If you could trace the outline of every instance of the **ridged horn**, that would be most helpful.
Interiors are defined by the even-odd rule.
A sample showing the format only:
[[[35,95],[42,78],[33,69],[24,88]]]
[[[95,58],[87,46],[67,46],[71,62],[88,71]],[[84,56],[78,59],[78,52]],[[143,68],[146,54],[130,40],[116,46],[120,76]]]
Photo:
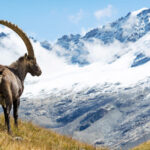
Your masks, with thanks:
[[[31,43],[29,39],[25,33],[17,26],[14,24],[13,24],[10,22],[4,20],[0,20],[0,24],[4,25],[8,27],[17,33],[21,38],[25,44],[28,52],[28,56],[32,58],[34,58],[34,51]]]

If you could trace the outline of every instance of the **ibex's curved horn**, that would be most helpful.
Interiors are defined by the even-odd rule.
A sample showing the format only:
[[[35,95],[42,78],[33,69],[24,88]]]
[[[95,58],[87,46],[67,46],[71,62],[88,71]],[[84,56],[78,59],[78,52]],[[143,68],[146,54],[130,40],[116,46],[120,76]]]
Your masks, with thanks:
[[[28,56],[33,58],[34,57],[34,53],[32,45],[29,39],[25,33],[17,26],[7,21],[1,20],[0,19],[0,24],[4,25],[8,27],[14,31],[21,37],[25,44],[28,52]]]

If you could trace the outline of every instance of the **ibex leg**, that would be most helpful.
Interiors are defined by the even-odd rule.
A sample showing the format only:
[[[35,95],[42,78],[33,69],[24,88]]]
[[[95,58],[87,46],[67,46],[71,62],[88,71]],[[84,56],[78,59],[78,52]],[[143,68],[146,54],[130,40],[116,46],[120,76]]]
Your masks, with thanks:
[[[18,110],[20,103],[20,99],[16,100],[13,102],[13,109],[14,123],[17,128],[18,126]]]

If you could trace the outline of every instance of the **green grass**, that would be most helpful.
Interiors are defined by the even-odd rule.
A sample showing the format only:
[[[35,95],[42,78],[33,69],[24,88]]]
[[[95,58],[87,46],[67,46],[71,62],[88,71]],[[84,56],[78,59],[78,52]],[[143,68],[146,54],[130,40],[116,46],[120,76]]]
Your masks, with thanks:
[[[7,132],[6,128],[4,125],[4,119],[2,115],[0,117],[0,150],[109,150],[106,148],[96,148],[88,144],[80,142],[71,138],[72,137],[63,136],[55,132],[48,129],[43,128],[33,124],[33,123],[19,120],[19,129],[17,129],[14,127],[12,117],[11,119],[12,135],[8,135]],[[19,137],[17,140],[16,137]]]

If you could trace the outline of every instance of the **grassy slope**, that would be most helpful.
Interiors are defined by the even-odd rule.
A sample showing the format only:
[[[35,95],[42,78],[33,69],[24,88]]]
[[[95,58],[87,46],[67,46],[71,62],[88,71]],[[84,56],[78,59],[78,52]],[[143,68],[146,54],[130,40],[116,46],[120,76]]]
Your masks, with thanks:
[[[12,136],[8,135],[6,129],[4,125],[4,119],[1,115],[0,117],[0,150],[95,150],[95,148],[90,145],[74,140],[70,137],[60,135],[50,130],[42,128],[32,124],[31,122],[24,122],[20,120],[19,121],[19,129],[14,128],[13,124],[13,120],[11,118]],[[96,148],[96,150],[107,150],[104,148]],[[20,138],[18,139],[15,137],[21,137],[21,140]]]
[[[150,150],[150,141],[146,141],[148,142],[143,143],[136,147],[131,150]]]

